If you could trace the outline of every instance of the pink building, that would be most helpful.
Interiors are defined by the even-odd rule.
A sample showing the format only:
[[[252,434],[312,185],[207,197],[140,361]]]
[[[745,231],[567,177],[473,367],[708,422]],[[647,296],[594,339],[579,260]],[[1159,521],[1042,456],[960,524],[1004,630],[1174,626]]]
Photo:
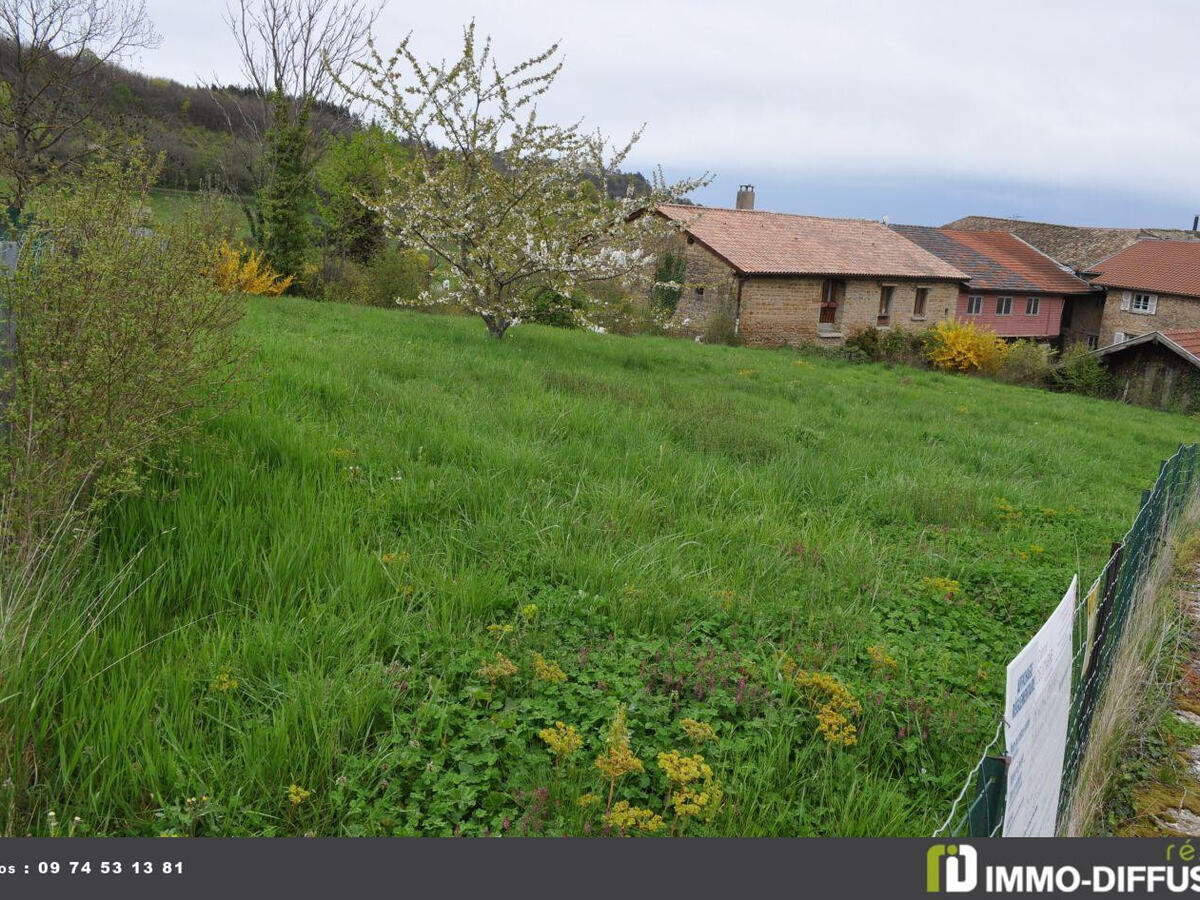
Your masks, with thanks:
[[[897,232],[970,276],[970,280],[959,292],[955,318],[988,326],[1004,337],[1059,340],[1077,302],[1091,300],[1098,292],[1064,266],[1009,232],[963,231],[915,226],[893,226]]]

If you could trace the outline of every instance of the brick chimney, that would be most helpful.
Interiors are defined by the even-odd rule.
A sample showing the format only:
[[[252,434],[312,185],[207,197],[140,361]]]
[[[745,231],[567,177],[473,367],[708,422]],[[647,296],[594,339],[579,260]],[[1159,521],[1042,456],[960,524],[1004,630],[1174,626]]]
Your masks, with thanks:
[[[753,184],[739,185],[736,201],[736,209],[741,210],[753,210],[755,203],[755,192]]]

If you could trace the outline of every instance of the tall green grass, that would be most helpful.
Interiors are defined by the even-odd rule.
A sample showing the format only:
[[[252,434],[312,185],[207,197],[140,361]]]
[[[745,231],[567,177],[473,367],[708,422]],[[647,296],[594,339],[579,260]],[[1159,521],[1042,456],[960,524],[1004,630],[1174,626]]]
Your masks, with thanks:
[[[716,721],[721,741],[704,751],[725,783],[726,805],[702,831],[721,834],[921,834],[934,828],[995,724],[1006,665],[1078,571],[1090,579],[1133,514],[1161,459],[1200,434],[1194,420],[1115,404],[900,368],[854,365],[809,355],[521,327],[497,343],[473,320],[278,299],[252,300],[245,331],[258,346],[258,375],[241,404],[207,427],[205,438],[107,516],[81,593],[111,581],[134,558],[118,613],[96,624],[56,684],[52,710],[31,723],[37,782],[17,789],[23,827],[36,829],[50,807],[100,833],[474,833],[525,830],[583,830],[571,796],[595,781],[590,765],[615,702],[629,703],[634,742],[648,772],[628,784],[629,797],[650,804],[661,792],[652,761],[681,714]],[[783,653],[842,679],[864,703],[857,746],[826,746],[809,711],[778,676]],[[753,709],[728,684],[701,698],[657,689],[650,667],[709,651],[763,694]],[[564,686],[524,682],[487,692],[472,671],[498,646],[525,667],[531,649],[559,659],[569,678]],[[554,776],[536,731],[566,716],[589,740],[570,774]],[[865,648],[882,644],[899,665],[895,671],[873,667]],[[541,826],[528,799],[548,787],[553,809]],[[498,640],[486,626],[517,621],[515,634]],[[286,799],[292,783],[313,791],[302,805]],[[536,621],[521,625],[520,608],[537,603]],[[951,596],[924,579],[958,581]],[[186,800],[207,795],[208,814]]]

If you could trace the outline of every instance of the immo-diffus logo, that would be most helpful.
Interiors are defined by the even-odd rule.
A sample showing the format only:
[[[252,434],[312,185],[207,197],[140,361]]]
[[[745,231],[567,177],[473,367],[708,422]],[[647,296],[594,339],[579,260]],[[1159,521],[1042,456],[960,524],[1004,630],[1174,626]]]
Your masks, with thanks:
[[[927,850],[927,892],[934,893],[944,891],[950,893],[965,893],[975,889],[978,877],[977,852],[973,847],[967,845],[935,844]]]

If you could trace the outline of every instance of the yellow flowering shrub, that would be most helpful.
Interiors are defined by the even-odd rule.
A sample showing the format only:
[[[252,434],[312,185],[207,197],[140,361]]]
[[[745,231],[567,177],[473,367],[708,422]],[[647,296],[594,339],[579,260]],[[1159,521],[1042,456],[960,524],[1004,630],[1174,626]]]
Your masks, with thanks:
[[[292,276],[282,276],[272,268],[260,251],[233,247],[226,241],[219,247],[213,271],[213,281],[222,293],[242,293],[277,297],[289,288],[293,280]]]
[[[997,333],[990,328],[956,320],[950,320],[939,323],[931,331],[931,338],[925,355],[936,369],[949,372],[979,372],[991,375],[999,370],[1007,355],[1008,345]]]
[[[519,670],[518,666],[510,659],[497,651],[494,661],[486,662],[477,670],[478,674],[488,679],[494,685],[501,680],[515,675]]]
[[[665,825],[663,818],[651,810],[632,806],[626,801],[619,801],[603,817],[604,823],[623,835],[635,831],[640,831],[646,833],[653,833],[661,830]]]
[[[556,765],[560,764],[571,756],[582,747],[582,738],[573,726],[567,725],[560,721],[555,723],[553,728],[542,729],[538,734],[542,741],[547,744],[549,750],[555,757]]]
[[[555,661],[546,659],[542,654],[535,651],[532,655],[534,670],[534,675],[537,680],[555,683],[565,682],[568,678],[560,665]]]

